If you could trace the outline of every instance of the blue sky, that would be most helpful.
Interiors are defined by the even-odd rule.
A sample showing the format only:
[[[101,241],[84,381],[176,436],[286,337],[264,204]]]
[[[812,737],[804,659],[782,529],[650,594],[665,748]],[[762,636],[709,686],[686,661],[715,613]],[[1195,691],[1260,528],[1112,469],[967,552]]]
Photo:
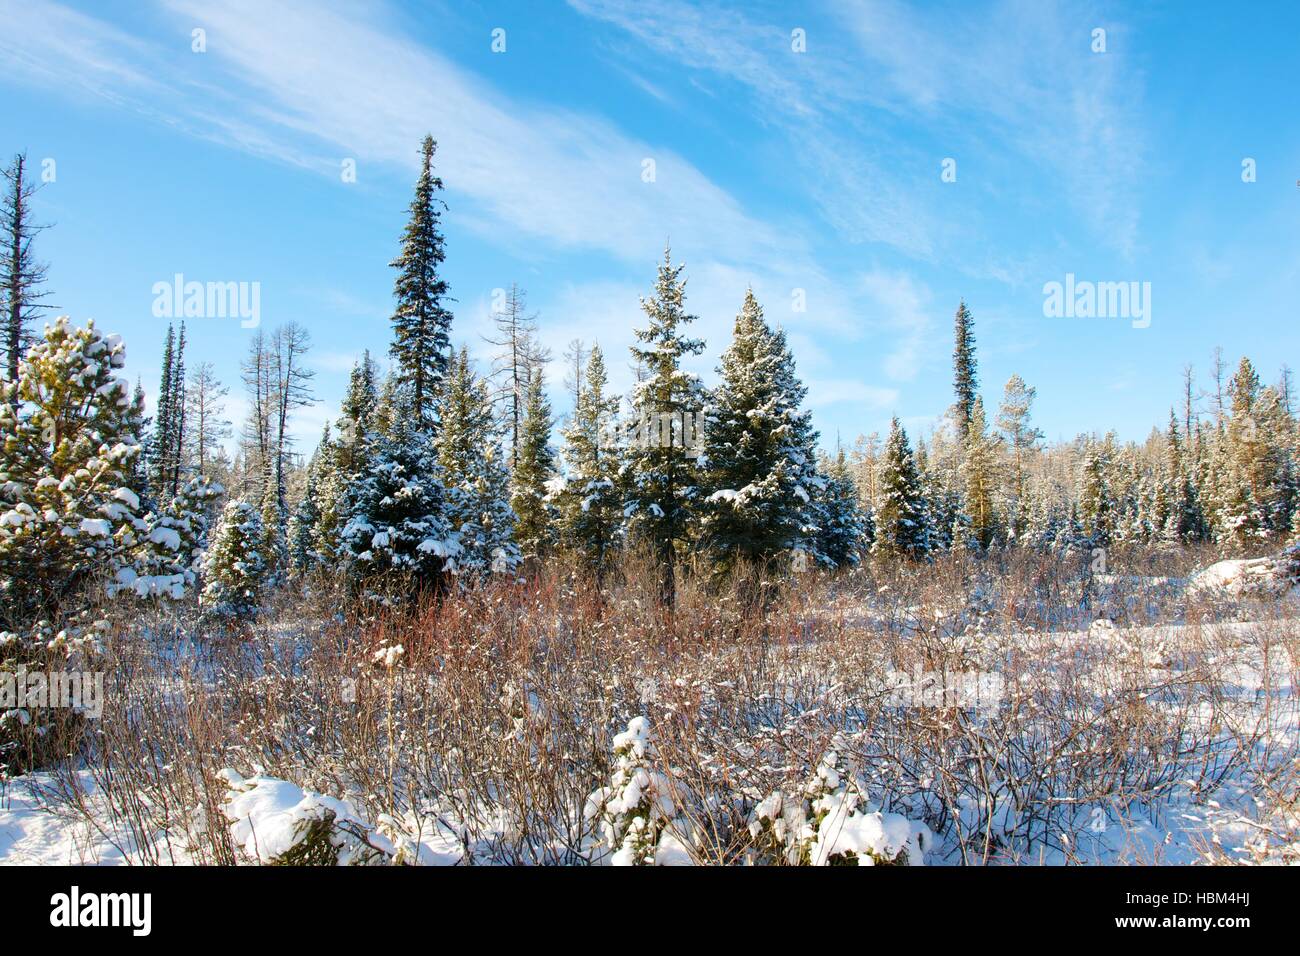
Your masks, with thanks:
[[[439,141],[438,168],[447,185],[448,276],[456,302],[455,336],[485,358],[493,290],[520,282],[557,357],[570,338],[598,339],[611,359],[615,386],[627,386],[626,349],[666,241],[689,272],[688,300],[709,348],[694,368],[710,379],[748,284],[789,335],[825,443],[885,428],[892,413],[923,432],[950,403],[951,314],[963,296],[975,315],[983,394],[992,407],[1013,371],[1038,388],[1037,419],[1050,439],[1110,428],[1135,439],[1166,419],[1187,361],[1204,374],[1217,344],[1231,363],[1247,353],[1271,382],[1300,341],[1300,127],[1295,106],[1300,7],[1292,3],[1103,5],[1046,2],[905,4],[840,0],[806,6],[587,0],[558,3],[50,2],[0,0],[0,153],[26,150],[34,165],[53,158],[56,178],[37,195],[36,216],[55,225],[38,239],[58,310],[126,336],[129,371],[154,389],[166,321],[152,315],[153,285],[182,272],[188,280],[260,282],[263,327],[293,318],[312,332],[320,405],[299,414],[296,430],[308,447],[336,410],[349,365],[364,347],[386,357],[393,258],[426,130]],[[1070,273],[1083,280],[1151,282],[1151,321],[1044,317],[1044,285]],[[208,359],[231,389],[228,417],[243,416],[237,369],[251,333],[232,318],[191,320],[189,364]],[[566,411],[558,365],[550,374],[558,412]],[[1254,159],[1256,182],[1241,181],[1245,158]],[[192,51],[194,29],[205,30],[206,52]],[[356,161],[355,183],[340,176],[345,159]],[[945,159],[956,160],[956,181],[942,180]],[[806,50],[792,50],[793,30],[804,30]],[[504,30],[505,52],[492,51],[495,29]]]

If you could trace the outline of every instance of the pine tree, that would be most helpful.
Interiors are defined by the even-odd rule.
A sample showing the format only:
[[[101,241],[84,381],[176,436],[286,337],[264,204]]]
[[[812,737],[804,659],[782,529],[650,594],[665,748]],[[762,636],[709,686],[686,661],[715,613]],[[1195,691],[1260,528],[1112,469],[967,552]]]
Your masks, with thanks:
[[[265,532],[259,510],[244,500],[231,500],[226,505],[206,556],[204,567],[204,586],[201,597],[201,606],[205,613],[220,619],[241,620],[255,616],[260,608],[266,582],[267,566],[261,550],[265,542]]]
[[[584,564],[601,583],[611,566],[618,545],[622,511],[618,489],[619,449],[614,440],[618,402],[606,396],[607,374],[600,345],[592,345],[573,414],[563,431],[566,472],[564,490],[555,498],[560,514],[561,540],[574,549]]]
[[[61,602],[97,574],[110,581],[123,566],[145,525],[140,515],[141,503],[129,486],[132,463],[140,449],[133,431],[129,384],[114,374],[124,366],[125,351],[119,336],[102,336],[91,321],[78,329],[61,316],[46,332],[20,365],[18,382],[9,384],[0,407],[0,595],[0,617],[22,628],[39,612],[54,617]]]
[[[820,515],[813,496],[820,496],[824,479],[817,474],[815,452],[817,433],[812,429],[810,412],[800,409],[807,390],[797,377],[783,331],[770,329],[751,289],[735,321],[732,344],[724,351],[719,369],[721,382],[711,395],[704,419],[705,466],[702,481],[708,494],[700,509],[700,541],[714,556],[716,568],[725,574],[739,563],[762,567],[781,557],[803,564],[825,560],[818,550]]]
[[[873,555],[884,558],[923,559],[930,551],[929,538],[925,525],[925,505],[920,478],[906,434],[898,419],[894,416],[878,481],[880,502],[876,515],[875,537],[872,548]]]
[[[185,472],[186,424],[186,384],[184,355],[186,344],[186,329],[182,321],[179,331],[171,376],[171,394],[168,401],[171,418],[167,452],[166,499],[179,493]]]
[[[511,506],[516,517],[514,536],[524,557],[533,558],[545,555],[553,546],[555,510],[548,497],[555,486],[556,472],[555,454],[549,442],[552,420],[551,407],[545,392],[542,368],[532,369],[526,392],[511,481]]]
[[[963,299],[955,314],[955,341],[953,357],[954,369],[954,390],[956,398],[954,415],[960,441],[965,441],[977,394],[978,381],[973,330],[973,318]]]
[[[177,600],[191,593],[198,581],[207,540],[210,509],[224,489],[201,474],[193,476],[159,511],[150,513],[146,520],[147,528],[131,553],[131,564],[120,569],[109,593],[128,592],[140,597],[164,597]]]
[[[435,444],[439,463],[446,482],[447,499],[446,514],[456,537],[458,548],[447,568],[468,583],[479,580],[491,572],[511,572],[519,565],[520,553],[513,537],[515,517],[509,503],[509,474],[501,447],[488,386],[475,375],[467,350],[463,349],[453,359],[439,407],[441,425]]]
[[[1078,517],[1082,532],[1092,547],[1108,547],[1115,531],[1117,504],[1113,495],[1110,477],[1111,458],[1108,439],[1106,444],[1092,443],[1087,451],[1081,473],[1081,488],[1078,506]]]
[[[965,488],[965,508],[971,545],[985,550],[993,543],[999,529],[994,502],[998,480],[998,461],[999,449],[997,440],[987,433],[984,406],[981,398],[976,396],[966,430],[965,449],[961,467]]]
[[[163,355],[161,377],[154,420],[154,430],[149,447],[150,484],[153,498],[160,502],[165,501],[168,495],[171,468],[170,453],[173,444],[174,426],[174,416],[171,403],[174,396],[173,377],[175,366],[175,329],[169,324]]]
[[[398,270],[394,293],[397,305],[393,316],[394,336],[391,353],[398,363],[399,380],[411,388],[412,411],[421,427],[435,427],[434,407],[440,383],[447,371],[452,315],[444,303],[449,301],[447,282],[438,274],[445,257],[444,238],[439,230],[441,212],[446,206],[439,196],[444,184],[433,172],[433,159],[437,143],[427,135],[422,144],[422,168],[410,209],[410,218],[403,233],[401,252],[391,265]]]
[[[347,497],[349,489],[359,486],[359,481],[369,473],[370,453],[377,439],[375,418],[379,402],[376,366],[367,350],[352,369],[336,426],[336,436],[332,440],[327,433],[318,451],[317,476],[320,506],[313,538],[313,549],[327,564],[337,555],[342,530],[354,505]]]
[[[368,597],[392,599],[414,587],[437,587],[459,548],[446,518],[448,490],[444,486],[432,444],[415,411],[414,384],[396,377],[389,379],[374,414],[374,426],[368,434],[364,470],[354,476],[346,492],[347,520],[340,534],[340,550],[351,579],[362,586]]]
[[[634,330],[641,345],[631,347],[632,357],[645,369],[645,377],[633,386],[632,404],[636,435],[629,445],[625,464],[628,493],[625,509],[630,533],[648,544],[660,568],[660,599],[669,606],[675,602],[677,552],[690,537],[690,525],[699,489],[695,459],[698,454],[694,436],[705,401],[703,388],[696,376],[680,368],[682,357],[702,353],[704,342],[684,336],[685,328],[696,319],[684,309],[685,282],[682,265],[672,266],[670,250],[666,249],[652,297],[640,303],[648,321],[645,327]]]
[[[1036,395],[1036,389],[1029,386],[1017,375],[1012,375],[1004,387],[1004,396],[999,410],[997,425],[1005,437],[1010,453],[1011,464],[1006,508],[1008,536],[1017,541],[1024,532],[1027,517],[1027,488],[1029,460],[1043,436],[1041,431],[1030,423],[1032,405]]]
[[[38,186],[28,173],[25,153],[15,155],[12,164],[0,171],[4,181],[3,192],[0,196],[0,234],[3,238],[3,250],[0,254],[0,302],[3,306],[3,328],[0,332],[0,351],[4,352],[4,381],[17,382],[22,355],[34,339],[27,327],[45,307],[40,301],[49,294],[40,288],[46,277],[47,267],[35,260],[32,245],[34,238],[44,227],[35,225],[31,219],[30,202]]]
[[[838,568],[850,567],[859,563],[863,552],[871,544],[872,532],[870,518],[863,511],[859,502],[859,494],[845,452],[841,446],[834,458],[827,461],[821,469],[825,476],[825,483],[820,496],[822,526],[818,535],[818,550],[831,565]]]
[[[306,479],[302,497],[295,509],[289,524],[288,544],[290,568],[294,574],[303,575],[324,565],[323,555],[317,549],[321,512],[320,474],[323,462],[327,461],[331,455],[329,429],[328,425],[308,465]]]

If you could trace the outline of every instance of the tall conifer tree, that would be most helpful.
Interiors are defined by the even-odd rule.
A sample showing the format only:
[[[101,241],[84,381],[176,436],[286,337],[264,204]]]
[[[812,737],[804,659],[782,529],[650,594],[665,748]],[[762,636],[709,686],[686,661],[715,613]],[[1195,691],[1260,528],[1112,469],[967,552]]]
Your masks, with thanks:
[[[513,572],[521,558],[514,537],[515,516],[509,502],[509,472],[488,385],[475,374],[466,348],[454,355],[440,403],[440,427],[435,446],[446,488],[446,515],[459,547],[448,566],[465,581],[477,580],[492,572]]]
[[[562,541],[575,550],[584,564],[601,582],[612,564],[618,542],[622,511],[618,493],[619,451],[615,438],[618,401],[606,396],[607,376],[602,351],[598,344],[592,347],[579,388],[579,395],[574,412],[563,431],[566,474],[564,490],[557,498],[560,515]]]
[[[391,353],[397,361],[399,380],[411,387],[412,410],[422,428],[435,425],[434,409],[440,383],[447,370],[452,315],[445,303],[449,302],[447,282],[438,273],[445,258],[444,238],[440,231],[440,216],[446,205],[439,195],[443,187],[442,179],[433,173],[433,159],[437,143],[427,135],[422,144],[422,167],[410,209],[410,217],[403,233],[401,252],[391,265],[399,271],[394,290],[396,305],[393,317],[394,335]]]
[[[955,343],[953,356],[955,405],[954,410],[959,439],[965,440],[969,423],[974,410],[978,386],[978,379],[975,355],[975,341],[973,331],[973,318],[963,299],[955,313],[954,328]]]
[[[551,407],[545,391],[542,369],[538,367],[532,370],[527,384],[512,473],[511,502],[516,518],[514,535],[524,558],[537,558],[551,550],[554,534],[554,507],[548,500],[556,474],[555,454],[550,442],[552,419]]]
[[[879,479],[879,506],[876,514],[875,531],[872,554],[885,558],[922,559],[928,554],[930,547],[925,515],[926,509],[920,477],[906,433],[898,419],[893,417]]]
[[[816,471],[816,434],[811,425],[811,412],[800,409],[807,391],[796,375],[794,361],[781,330],[771,330],[751,289],[735,321],[732,342],[721,358],[719,386],[712,393],[704,423],[705,461],[703,483],[708,495],[701,507],[700,539],[715,556],[716,567],[725,572],[737,563],[765,566],[778,557],[801,564],[825,560],[818,552],[820,515],[814,497],[819,497],[824,480]]]
[[[685,311],[685,282],[682,265],[672,265],[670,249],[666,249],[652,296],[640,302],[648,322],[634,331],[640,344],[631,348],[633,359],[645,373],[634,387],[632,397],[635,435],[627,450],[628,499],[626,509],[632,534],[647,542],[660,568],[660,599],[669,606],[675,602],[677,556],[690,534],[690,522],[698,495],[696,431],[706,396],[697,376],[680,368],[683,357],[700,354],[705,342],[685,336],[686,328],[697,318]]]

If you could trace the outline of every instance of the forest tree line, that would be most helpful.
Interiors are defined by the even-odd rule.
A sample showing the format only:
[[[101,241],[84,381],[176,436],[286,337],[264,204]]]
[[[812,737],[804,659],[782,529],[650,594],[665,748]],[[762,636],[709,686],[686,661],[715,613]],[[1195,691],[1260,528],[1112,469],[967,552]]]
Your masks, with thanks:
[[[745,292],[712,389],[682,365],[707,345],[692,336],[684,270],[665,250],[630,357],[637,379],[627,396],[611,391],[606,357],[597,343],[571,342],[563,361],[573,411],[558,422],[549,399],[545,372],[551,363],[522,290],[513,285],[495,315],[497,360],[481,373],[464,345],[454,349],[435,141],[425,137],[419,176],[396,258],[389,374],[366,352],[353,367],[339,414],[305,462],[294,450],[290,427],[295,411],[313,403],[308,330],[294,321],[251,337],[241,376],[251,408],[230,458],[223,386],[208,362],[186,369],[186,327],[168,327],[153,417],[147,417],[144,389],[118,377],[125,360],[121,340],[62,318],[33,335],[44,306],[45,268],[33,256],[32,193],[22,155],[6,168],[3,216],[4,401],[0,403],[0,575],[6,628],[21,630],[66,615],[65,598],[102,579],[110,594],[176,600],[198,592],[204,611],[225,618],[253,616],[269,589],[323,570],[342,574],[358,593],[389,600],[419,589],[469,585],[495,574],[524,575],[539,562],[562,556],[603,581],[630,546],[654,556],[664,602],[671,602],[681,572],[783,574],[1008,547],[1063,549],[1211,541],[1246,551],[1300,532],[1296,482],[1297,426],[1289,369],[1268,386],[1245,357],[1231,374],[1216,352],[1211,389],[1200,392],[1189,367],[1167,423],[1142,443],[1122,443],[1111,433],[1048,445],[1032,419],[1036,389],[1012,375],[991,415],[981,396],[973,314],[963,301],[954,318],[953,405],[941,426],[914,443],[895,416],[887,436],[860,437],[852,448],[821,446],[784,332],[768,320],[752,290]]]

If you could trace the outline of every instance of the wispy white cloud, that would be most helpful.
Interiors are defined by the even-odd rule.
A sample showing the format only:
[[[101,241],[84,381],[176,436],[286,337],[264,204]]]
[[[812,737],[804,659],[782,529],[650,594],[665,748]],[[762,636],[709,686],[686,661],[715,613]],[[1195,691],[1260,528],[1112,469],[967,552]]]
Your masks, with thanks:
[[[901,395],[897,389],[869,385],[859,380],[838,378],[834,379],[811,378],[808,382],[808,402],[814,409],[841,403],[861,404],[872,410],[887,409],[896,405]]]
[[[922,356],[931,354],[926,345],[934,325],[932,298],[929,289],[906,273],[875,268],[861,277],[860,284],[867,301],[866,320],[876,329],[893,331],[893,347],[884,359],[884,369],[889,377],[896,380],[911,380],[921,370]]]
[[[932,252],[933,215],[902,187],[920,171],[922,161],[909,146],[905,162],[897,153],[888,165],[857,137],[844,135],[845,121],[855,115],[848,111],[869,101],[869,84],[860,83],[842,48],[813,32],[807,54],[793,51],[790,25],[760,22],[736,7],[671,0],[650,7],[633,0],[569,0],[571,6],[588,16],[616,26],[640,40],[657,58],[670,58],[716,81],[737,86],[755,100],[755,118],[783,130],[792,145],[788,157],[803,168],[810,198],[826,220],[849,242],[882,242],[913,255],[926,256]]]
[[[1006,143],[1060,177],[1074,207],[1101,240],[1130,256],[1138,239],[1138,176],[1146,151],[1141,119],[1142,77],[1133,60],[1122,53],[1123,29],[1088,3],[1003,0],[977,8],[965,5],[908,6],[894,0],[834,0],[834,9],[856,41],[872,84],[892,112],[952,127],[959,122],[979,130],[979,137]],[[1092,29],[1107,29],[1107,52],[1092,52]]]
[[[827,221],[849,242],[880,242],[920,258],[935,258],[947,239],[977,233],[978,221],[959,233],[917,186],[937,180],[939,159],[991,137],[1031,159],[1043,174],[1059,178],[1077,212],[1103,241],[1130,255],[1137,240],[1138,214],[1134,180],[1145,153],[1140,119],[1141,75],[1115,50],[1124,30],[1109,22],[1108,54],[1091,53],[1091,28],[1103,25],[1103,18],[1084,3],[1002,0],[975,8],[963,4],[905,5],[894,0],[830,0],[822,12],[808,11],[823,27],[809,29],[806,54],[791,52],[789,16],[781,24],[760,22],[743,7],[668,0],[650,7],[635,0],[568,0],[576,10],[628,32],[655,54],[747,89],[757,103],[760,120],[780,126],[791,140],[792,158],[803,165],[809,195]],[[916,142],[944,143],[941,153],[930,154]]]
[[[627,135],[599,116],[512,101],[438,53],[381,26],[346,5],[287,2],[165,0],[177,43],[166,47],[140,39],[105,22],[47,2],[0,1],[6,23],[17,28],[0,33],[0,72],[94,92],[237,148],[336,175],[344,157],[368,164],[415,168],[419,138],[432,129],[439,137],[438,165],[465,221],[494,236],[506,231],[569,248],[597,250],[629,263],[651,261],[666,235],[677,235],[684,254],[708,250],[711,257],[742,263],[773,261],[799,243],[746,213],[740,203],[673,150]],[[200,57],[189,52],[189,28],[195,23],[206,29],[207,52]],[[645,159],[655,161],[655,182],[641,180]]]
[[[281,139],[292,132],[363,164],[374,162],[414,167],[419,139],[429,129],[439,133],[438,165],[453,195],[471,200],[468,221],[481,221],[485,233],[505,227],[524,237],[542,238],[563,247],[599,249],[626,261],[646,261],[666,235],[675,234],[691,245],[741,262],[769,259],[783,243],[772,228],[746,214],[737,201],[670,149],[629,136],[597,116],[519,103],[504,96],[434,51],[350,15],[350,8],[293,3],[265,4],[243,0],[220,3],[169,0],[168,7],[207,26],[209,54],[256,95],[262,125],[272,124]],[[655,182],[642,182],[642,162],[655,160]]]
[[[0,32],[0,67],[10,78],[36,84],[75,84],[94,94],[119,99],[125,91],[139,92],[158,89],[159,85],[149,72],[137,66],[148,55],[148,46],[135,35],[77,11],[51,3],[20,0],[0,0],[0,22],[5,26]]]

